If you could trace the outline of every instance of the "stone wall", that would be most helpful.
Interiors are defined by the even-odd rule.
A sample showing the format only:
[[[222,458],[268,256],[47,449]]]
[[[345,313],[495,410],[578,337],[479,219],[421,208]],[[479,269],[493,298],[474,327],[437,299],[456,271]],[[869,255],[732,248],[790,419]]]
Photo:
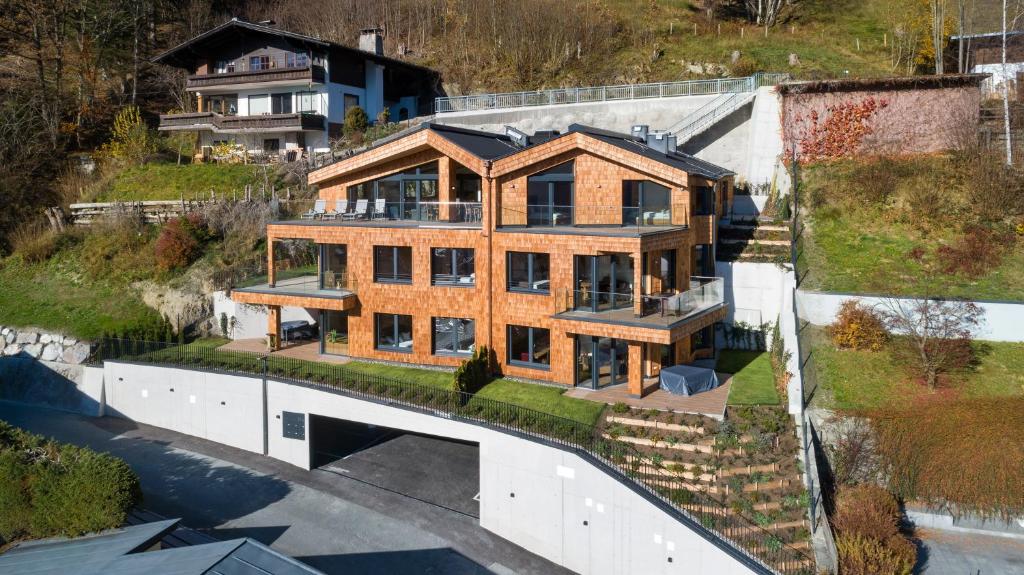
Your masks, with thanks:
[[[25,357],[47,361],[78,365],[86,361],[90,352],[90,344],[69,336],[40,330],[32,328],[22,328],[3,326],[0,330],[0,357]]]

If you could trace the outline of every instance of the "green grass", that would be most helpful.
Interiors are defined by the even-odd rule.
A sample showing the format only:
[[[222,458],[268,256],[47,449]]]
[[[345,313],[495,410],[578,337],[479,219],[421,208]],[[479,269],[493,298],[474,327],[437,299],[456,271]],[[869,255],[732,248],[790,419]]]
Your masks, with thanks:
[[[475,395],[478,397],[510,403],[592,425],[596,424],[605,407],[603,403],[564,396],[566,389],[550,386],[524,383],[505,379],[497,379],[486,386]]]
[[[80,261],[75,251],[61,253],[42,264],[27,264],[18,257],[7,258],[0,265],[0,324],[27,327],[31,326],[63,333],[87,340],[99,337],[104,333],[125,332],[149,325],[159,324],[162,318],[155,310],[146,306],[125,283],[117,279],[92,277],[83,272]]]
[[[728,405],[777,405],[779,401],[768,352],[729,350],[722,350],[716,366],[716,371],[733,374],[732,382],[728,400]]]
[[[151,163],[122,169],[113,177],[108,187],[100,192],[94,202],[196,199],[209,199],[211,189],[219,196],[237,194],[241,197],[244,188],[248,183],[257,186],[262,182],[262,168],[251,165],[235,164],[194,164]],[[269,168],[272,182],[276,182],[273,173],[273,168]]]
[[[813,346],[815,376],[821,387],[821,401],[828,407],[848,410],[872,408],[901,402],[925,390],[916,384],[908,383],[902,369],[893,363],[888,352],[838,350],[826,342]],[[980,358],[979,365],[963,377],[961,392],[970,397],[991,397],[1024,396],[1024,344],[1005,342],[976,342]]]

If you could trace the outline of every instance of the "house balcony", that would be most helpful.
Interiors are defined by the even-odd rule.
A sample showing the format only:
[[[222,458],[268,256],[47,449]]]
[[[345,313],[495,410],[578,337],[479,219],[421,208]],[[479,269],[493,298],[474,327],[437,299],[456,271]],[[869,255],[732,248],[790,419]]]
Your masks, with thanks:
[[[219,88],[235,90],[241,89],[274,86],[324,84],[326,76],[323,66],[305,64],[301,61],[278,59],[271,59],[253,67],[245,62],[239,62],[227,71],[204,74],[194,74],[187,77],[186,87],[187,91],[214,91]]]
[[[326,129],[326,122],[323,115],[308,113],[272,114],[253,116],[224,115],[213,112],[199,112],[195,113],[165,114],[160,115],[159,131],[191,130],[210,130],[216,133],[262,133],[304,131],[322,131]]]
[[[324,272],[281,278],[275,278],[276,282],[259,281],[231,289],[230,297],[236,302],[249,304],[312,307],[321,309],[344,310],[354,309],[358,304],[355,278],[351,278],[340,272]]]
[[[529,204],[513,206],[501,206],[498,230],[525,233],[606,235],[613,236],[636,236],[689,228],[689,209],[685,204],[673,205],[625,206],[621,205],[576,205]]]
[[[719,311],[724,315],[726,307],[724,296],[724,278],[692,277],[690,281],[691,289],[677,293],[641,295],[638,299],[633,293],[612,293],[587,290],[562,290],[558,301],[561,311],[551,316],[558,319],[602,323],[615,325],[673,330],[691,321]]]
[[[481,229],[484,215],[483,204],[479,202],[425,201],[405,200],[391,201],[381,200],[336,201],[320,200],[304,202],[292,201],[289,206],[290,218],[272,222],[279,225],[370,227],[406,228],[436,228]]]

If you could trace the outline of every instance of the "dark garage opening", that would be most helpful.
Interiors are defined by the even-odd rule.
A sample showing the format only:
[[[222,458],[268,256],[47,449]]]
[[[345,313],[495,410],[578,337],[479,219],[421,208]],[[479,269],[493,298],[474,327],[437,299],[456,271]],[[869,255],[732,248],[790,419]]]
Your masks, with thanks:
[[[309,419],[309,439],[312,466],[319,471],[333,474],[365,483],[424,502],[479,518],[479,444],[435,436],[413,433],[402,430],[310,414]]]

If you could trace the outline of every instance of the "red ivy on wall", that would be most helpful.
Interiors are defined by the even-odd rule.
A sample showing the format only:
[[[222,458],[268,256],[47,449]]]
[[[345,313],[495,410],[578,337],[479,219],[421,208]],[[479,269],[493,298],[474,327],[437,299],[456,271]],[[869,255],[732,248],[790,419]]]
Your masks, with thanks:
[[[888,106],[888,100],[869,97],[857,102],[847,102],[828,106],[824,115],[812,110],[809,115],[809,124],[797,136],[800,162],[809,162],[850,157],[858,152],[866,136],[874,132],[870,121],[879,110]],[[796,120],[798,124],[806,124],[803,118],[798,116]],[[786,156],[792,156],[790,150]]]

